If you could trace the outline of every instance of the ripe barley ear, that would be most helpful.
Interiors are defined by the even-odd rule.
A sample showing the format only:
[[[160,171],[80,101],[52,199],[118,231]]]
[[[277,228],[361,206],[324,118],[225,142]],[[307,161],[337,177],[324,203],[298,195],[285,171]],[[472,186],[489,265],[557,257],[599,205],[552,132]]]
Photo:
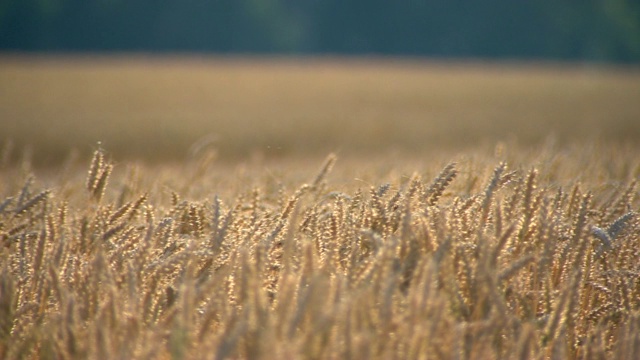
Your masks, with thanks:
[[[492,178],[485,191],[480,222],[481,226],[481,231],[485,223],[487,221],[492,203],[493,194],[497,189],[500,184],[502,178],[502,174],[506,168],[506,163],[502,162],[499,166],[495,168]]]
[[[104,155],[102,149],[99,149],[94,152],[87,177],[86,183],[86,187],[91,193],[96,185],[96,183],[102,168],[104,165]]]
[[[94,152],[94,155],[92,159],[88,174],[87,173],[86,187],[90,194],[90,197],[98,202],[100,202],[103,196],[110,175],[113,168],[112,164],[105,162],[104,151],[100,148]]]
[[[15,214],[22,214],[28,212],[32,208],[43,202],[46,202],[50,194],[50,190],[45,190],[25,201],[22,205],[15,209]]]
[[[435,205],[444,192],[447,187],[454,179],[458,173],[455,162],[452,162],[446,165],[427,190],[426,194],[428,201],[428,205],[431,206]]]
[[[317,190],[320,185],[321,185],[323,181],[333,168],[337,159],[336,155],[332,153],[326,159],[321,170],[316,177],[313,182],[311,186],[312,189]]]

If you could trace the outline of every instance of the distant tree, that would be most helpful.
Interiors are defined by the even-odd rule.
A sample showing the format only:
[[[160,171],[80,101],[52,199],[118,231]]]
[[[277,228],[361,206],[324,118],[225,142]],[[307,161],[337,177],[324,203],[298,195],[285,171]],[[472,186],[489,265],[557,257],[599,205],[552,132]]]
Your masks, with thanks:
[[[478,3],[452,0],[126,0],[0,0],[0,50],[54,51],[185,51],[257,53],[323,53],[417,55],[450,57],[539,58],[615,62],[640,62],[640,2],[636,0],[541,0],[530,2],[519,2],[511,0],[486,0]]]

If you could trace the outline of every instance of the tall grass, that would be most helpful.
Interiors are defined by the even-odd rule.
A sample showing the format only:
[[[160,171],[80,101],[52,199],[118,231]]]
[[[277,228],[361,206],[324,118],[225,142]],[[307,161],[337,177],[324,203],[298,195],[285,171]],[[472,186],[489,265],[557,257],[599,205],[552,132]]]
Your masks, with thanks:
[[[2,169],[0,213],[0,358],[161,358],[365,359],[538,358],[634,358],[640,348],[640,253],[640,230],[637,151],[603,146],[568,149],[543,149],[535,157],[516,150],[501,149],[495,154],[476,153],[447,161],[423,160],[410,172],[395,171],[408,163],[385,164],[357,161],[341,166],[339,158],[331,154],[315,173],[291,163],[273,165],[257,162],[229,169],[204,155],[181,167],[146,168],[135,164],[114,164],[109,154],[100,148],[80,171],[72,167],[61,174],[34,176],[28,166],[8,166]]]

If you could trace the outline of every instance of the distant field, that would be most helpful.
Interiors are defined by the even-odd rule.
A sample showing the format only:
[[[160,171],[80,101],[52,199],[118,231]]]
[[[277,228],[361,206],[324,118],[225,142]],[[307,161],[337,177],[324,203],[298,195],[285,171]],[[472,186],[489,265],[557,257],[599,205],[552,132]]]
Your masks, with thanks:
[[[583,67],[579,66],[424,62],[404,60],[304,60],[197,58],[156,59],[140,57],[126,58],[53,58],[3,57],[0,61],[0,140],[12,139],[16,149],[31,146],[36,162],[60,163],[72,148],[90,152],[99,140],[119,158],[140,158],[149,160],[184,159],[191,146],[203,140],[214,140],[220,156],[237,158],[258,154],[269,156],[317,154],[323,156],[330,151],[367,154],[395,151],[417,153],[439,149],[452,149],[515,140],[521,144],[535,144],[553,134],[562,141],[597,139],[638,144],[640,134],[640,70],[634,69]]]

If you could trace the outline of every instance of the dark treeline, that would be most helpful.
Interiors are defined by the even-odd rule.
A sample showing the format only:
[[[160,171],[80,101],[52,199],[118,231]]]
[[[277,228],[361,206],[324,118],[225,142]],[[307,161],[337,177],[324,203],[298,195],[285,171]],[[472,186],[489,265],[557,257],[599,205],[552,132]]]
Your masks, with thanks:
[[[0,50],[11,51],[99,52],[105,51],[320,54],[413,55],[418,56],[547,59],[605,62],[640,62],[640,0],[548,0],[526,1],[502,0],[469,1],[443,0],[131,0],[0,0]]]

